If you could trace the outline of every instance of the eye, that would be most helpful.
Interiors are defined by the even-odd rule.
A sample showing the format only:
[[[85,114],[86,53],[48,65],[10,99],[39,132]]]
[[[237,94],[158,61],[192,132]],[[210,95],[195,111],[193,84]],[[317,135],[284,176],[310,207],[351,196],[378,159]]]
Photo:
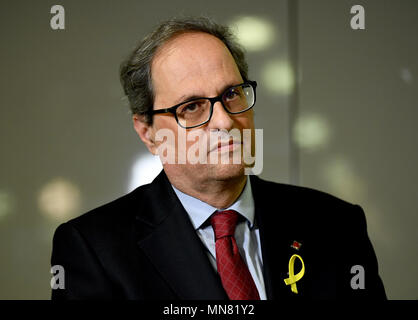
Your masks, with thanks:
[[[190,112],[196,111],[196,110],[198,107],[197,103],[191,103],[187,105],[183,108],[183,111]]]
[[[200,110],[204,106],[204,102],[199,100],[200,101],[194,101],[185,104],[179,108],[180,110],[178,111],[182,114],[184,114],[189,113],[187,114],[194,113]]]
[[[224,96],[225,100],[229,101],[232,100],[233,100],[239,97],[240,95],[236,88],[232,89],[231,89],[226,92]]]

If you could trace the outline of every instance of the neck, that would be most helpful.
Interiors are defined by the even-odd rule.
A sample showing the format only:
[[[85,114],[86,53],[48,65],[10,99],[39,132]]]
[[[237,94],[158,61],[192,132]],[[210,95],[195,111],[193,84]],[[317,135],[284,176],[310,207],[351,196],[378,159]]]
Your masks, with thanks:
[[[169,177],[170,182],[180,191],[198,199],[218,209],[224,209],[232,205],[240,195],[246,185],[247,176],[241,176],[226,180],[211,180],[200,182],[199,184],[187,183],[184,178],[182,179],[172,179]]]

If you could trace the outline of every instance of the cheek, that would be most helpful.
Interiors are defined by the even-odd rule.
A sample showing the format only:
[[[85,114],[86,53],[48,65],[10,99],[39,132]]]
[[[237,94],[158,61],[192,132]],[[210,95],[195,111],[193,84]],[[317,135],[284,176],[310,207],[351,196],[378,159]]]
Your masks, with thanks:
[[[157,130],[166,129],[173,130],[171,131],[177,130],[177,124],[174,118],[171,114],[157,114],[159,115],[154,115],[153,124],[154,122],[154,128]]]
[[[187,137],[186,146],[187,152],[194,152],[197,154],[199,153],[198,150],[203,150],[201,151],[207,150],[209,136],[208,136],[207,132],[206,132],[202,130],[198,130],[194,131],[190,131],[187,133]]]
[[[178,126],[174,118],[172,120],[170,116],[159,115],[154,117],[154,121],[153,125],[154,131],[155,142],[158,146],[164,143],[164,147],[168,147],[173,150],[177,147],[178,133]]]
[[[242,114],[237,116],[235,120],[236,124],[242,129],[253,129],[254,127],[254,120],[253,109]]]

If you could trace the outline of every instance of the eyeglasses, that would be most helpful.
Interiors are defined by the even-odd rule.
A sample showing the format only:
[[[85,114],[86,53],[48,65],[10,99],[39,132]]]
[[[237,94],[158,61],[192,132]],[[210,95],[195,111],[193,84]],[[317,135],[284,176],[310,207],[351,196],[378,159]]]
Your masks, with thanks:
[[[209,98],[204,97],[191,99],[176,105],[169,108],[153,110],[148,110],[147,114],[151,115],[163,113],[170,113],[174,114],[176,121],[182,128],[189,129],[204,125],[209,122],[212,116],[214,104],[219,101],[227,113],[232,114],[239,114],[247,111],[255,105],[256,97],[256,81],[248,81],[241,84],[230,87],[217,97]]]

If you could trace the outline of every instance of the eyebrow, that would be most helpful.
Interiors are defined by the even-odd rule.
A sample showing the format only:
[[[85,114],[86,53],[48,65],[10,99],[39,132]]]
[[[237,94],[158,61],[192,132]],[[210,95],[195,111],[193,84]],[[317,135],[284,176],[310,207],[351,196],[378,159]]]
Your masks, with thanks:
[[[185,102],[195,99],[202,98],[209,98],[202,95],[190,94],[186,95],[183,95],[179,98],[174,101],[176,101],[175,104],[179,104]],[[242,82],[234,84],[235,83],[230,83],[222,87],[221,91],[220,91],[221,93],[225,92],[228,88],[235,86],[241,83]]]

